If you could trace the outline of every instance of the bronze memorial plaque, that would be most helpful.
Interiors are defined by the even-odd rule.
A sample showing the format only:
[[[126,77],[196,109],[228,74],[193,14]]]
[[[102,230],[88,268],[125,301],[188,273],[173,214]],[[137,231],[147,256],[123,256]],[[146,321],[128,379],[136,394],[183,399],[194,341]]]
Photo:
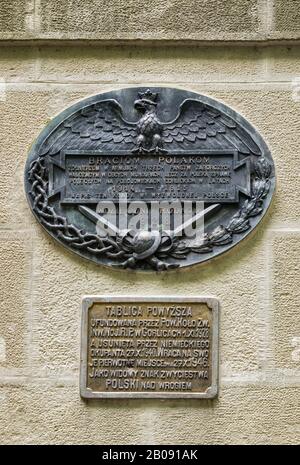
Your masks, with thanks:
[[[210,297],[185,298],[177,297],[150,297],[146,298],[128,297],[100,297],[91,296],[83,298],[82,319],[81,378],[81,396],[85,398],[133,397],[138,398],[214,398],[218,391],[218,300]]]
[[[25,188],[29,204],[37,220],[54,239],[78,255],[101,265],[139,271],[165,271],[197,264],[211,259],[233,248],[256,227],[269,207],[275,187],[275,167],[269,148],[258,132],[243,116],[217,100],[187,90],[162,87],[140,87],[115,90],[87,98],[66,109],[47,125],[31,148],[25,171]]]

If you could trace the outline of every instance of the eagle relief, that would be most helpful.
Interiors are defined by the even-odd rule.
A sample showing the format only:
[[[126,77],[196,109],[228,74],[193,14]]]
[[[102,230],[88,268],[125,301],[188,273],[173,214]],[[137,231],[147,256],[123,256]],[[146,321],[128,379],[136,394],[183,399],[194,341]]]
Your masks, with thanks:
[[[25,185],[28,201],[36,218],[52,237],[79,255],[100,264],[126,269],[163,271],[204,262],[230,249],[253,230],[268,209],[275,187],[274,164],[268,147],[254,127],[239,114],[219,101],[185,90],[164,87],[160,88],[128,88],[101,94],[85,99],[65,110],[48,124],[31,148],[25,168]]]

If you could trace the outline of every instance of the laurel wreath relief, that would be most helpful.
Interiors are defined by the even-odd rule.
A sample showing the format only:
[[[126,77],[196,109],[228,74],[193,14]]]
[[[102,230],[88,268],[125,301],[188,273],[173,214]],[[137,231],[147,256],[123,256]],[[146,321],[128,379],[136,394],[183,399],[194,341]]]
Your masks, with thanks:
[[[41,156],[31,163],[29,171],[29,180],[31,187],[29,194],[32,199],[32,208],[42,224],[62,241],[75,249],[88,251],[94,255],[101,255],[117,261],[116,266],[123,268],[136,268],[137,261],[141,261],[138,254],[136,237],[128,235],[124,237],[117,236],[115,240],[110,237],[101,238],[97,235],[86,232],[69,223],[65,217],[57,214],[55,210],[48,202],[48,170],[46,164],[45,157]],[[142,261],[158,271],[179,267],[177,263],[167,263],[162,261],[169,258],[184,259],[191,252],[202,254],[213,252],[214,247],[226,245],[233,241],[233,235],[241,233],[251,228],[250,219],[262,213],[264,200],[270,190],[270,178],[272,166],[265,157],[261,156],[254,164],[251,176],[251,197],[244,201],[243,205],[232,217],[226,226],[220,225],[209,234],[205,234],[196,246],[188,246],[182,238],[172,237],[164,233],[160,234],[160,239],[155,250],[151,250],[147,257],[142,259]]]

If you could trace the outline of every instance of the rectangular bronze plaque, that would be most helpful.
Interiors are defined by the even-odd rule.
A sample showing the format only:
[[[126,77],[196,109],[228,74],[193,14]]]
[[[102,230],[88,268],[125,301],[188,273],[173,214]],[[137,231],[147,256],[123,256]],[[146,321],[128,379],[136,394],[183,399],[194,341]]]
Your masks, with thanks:
[[[146,298],[132,297],[104,297],[91,296],[83,298],[82,315],[81,380],[81,397],[88,398],[131,397],[140,398],[212,398],[217,395],[218,387],[218,300],[210,297],[185,298],[177,297],[150,297]]]

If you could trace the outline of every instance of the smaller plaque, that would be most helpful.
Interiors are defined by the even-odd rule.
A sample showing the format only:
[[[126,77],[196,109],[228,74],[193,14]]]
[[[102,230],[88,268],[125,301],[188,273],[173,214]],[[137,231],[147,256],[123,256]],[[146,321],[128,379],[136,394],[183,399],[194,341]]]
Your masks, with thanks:
[[[81,375],[80,385],[82,398],[214,398],[218,391],[218,318],[219,304],[217,299],[208,297],[187,298],[175,297],[150,297],[146,298],[130,297],[110,297],[88,296],[83,299],[82,310],[81,359]]]

